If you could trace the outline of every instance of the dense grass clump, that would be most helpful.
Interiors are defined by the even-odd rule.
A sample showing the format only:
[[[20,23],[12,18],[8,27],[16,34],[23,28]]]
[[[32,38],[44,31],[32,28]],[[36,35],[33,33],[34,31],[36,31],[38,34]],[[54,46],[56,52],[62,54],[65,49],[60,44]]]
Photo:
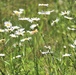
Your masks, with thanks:
[[[12,0],[1,0],[0,3],[0,75],[75,75],[76,73],[76,19],[76,13],[75,9],[76,5],[76,1],[74,0],[34,0]]]

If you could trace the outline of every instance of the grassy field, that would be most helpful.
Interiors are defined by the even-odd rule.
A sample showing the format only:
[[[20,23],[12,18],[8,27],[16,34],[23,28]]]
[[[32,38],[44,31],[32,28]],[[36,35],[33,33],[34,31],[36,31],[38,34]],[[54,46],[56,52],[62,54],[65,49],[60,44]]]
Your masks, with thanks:
[[[76,0],[0,0],[0,75],[76,75],[76,9]]]

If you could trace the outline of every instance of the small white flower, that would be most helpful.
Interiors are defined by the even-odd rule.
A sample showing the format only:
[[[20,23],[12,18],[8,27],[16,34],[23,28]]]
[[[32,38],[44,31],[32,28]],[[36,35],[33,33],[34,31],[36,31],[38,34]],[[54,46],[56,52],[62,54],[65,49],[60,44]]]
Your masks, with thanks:
[[[62,10],[61,15],[69,15],[70,13],[70,11],[65,11],[63,12]]]
[[[14,38],[18,37],[18,36],[14,34],[10,34],[11,37]]]
[[[72,17],[65,16],[63,17],[70,20],[74,19]]]
[[[30,27],[30,29],[33,29],[39,25],[37,24],[32,24]]]
[[[21,28],[17,30],[21,32],[24,31],[25,29],[26,28]]]
[[[59,21],[59,19],[57,17],[56,20],[54,22],[58,23]]]
[[[52,27],[54,24],[59,22],[59,19],[57,17],[51,24]]]
[[[51,49],[51,46],[44,46],[45,48],[50,49]]]
[[[20,10],[21,11],[14,10],[16,11],[13,11],[15,15],[18,15],[16,16],[20,17],[20,15],[24,12]]]
[[[5,54],[0,54],[1,57],[5,56]]]
[[[50,53],[49,50],[45,52],[42,52],[40,49],[41,54],[46,54]]]
[[[66,46],[64,46],[62,47],[66,48]]]
[[[25,20],[32,23],[34,21],[32,19],[28,18],[24,17],[26,18],[19,18],[19,20]]]
[[[71,44],[69,45],[73,48],[75,48],[75,45]]]
[[[18,55],[14,57],[13,58],[13,59],[18,58],[22,57],[20,56],[22,55]]]
[[[66,28],[69,30],[71,30],[71,28],[69,27]]]
[[[25,18],[27,17],[23,18],[19,18],[19,20],[29,20],[29,18]]]
[[[76,40],[74,40],[74,45],[76,45]]]
[[[8,28],[3,29],[6,31],[4,32],[10,32],[10,29]]]
[[[10,28],[6,28],[4,29],[6,33],[7,32],[13,32],[14,29],[11,27]]]
[[[53,10],[51,11],[46,11],[38,12],[38,14],[47,15],[51,15],[49,14],[55,11]]]
[[[31,18],[31,20],[35,21],[39,21],[41,19],[39,18],[35,17],[37,18]]]
[[[38,4],[38,6],[44,6],[48,7],[49,4]]]
[[[36,17],[37,18],[30,18],[24,17],[26,18],[19,18],[19,20],[25,20],[31,23],[34,21],[39,21],[41,19]]]
[[[36,29],[32,31],[26,31],[32,35],[38,32],[38,30]]]
[[[12,28],[13,30],[21,28],[17,26],[12,26]]]
[[[14,49],[15,48],[19,46],[19,47],[23,46],[21,42],[17,43],[19,42],[17,42],[13,44]]]
[[[29,21],[31,23],[34,21],[31,19],[26,20]]]
[[[15,32],[16,35],[20,35],[23,36],[25,32],[24,29],[25,28],[21,28],[16,31]]]
[[[21,8],[20,7],[19,11],[22,12],[25,10]]]
[[[68,53],[64,54],[62,57],[68,57],[72,55],[70,54],[66,54]]]
[[[20,58],[21,56],[22,55],[17,55],[16,58]]]
[[[9,28],[12,27],[12,23],[8,21],[7,21],[5,22],[4,23],[5,27]]]
[[[29,41],[29,40],[33,38],[29,37],[27,38],[21,39],[20,42],[23,42],[27,40]]]
[[[51,24],[51,26],[53,26],[55,22],[53,21]]]
[[[76,30],[75,28],[71,28],[72,31]]]
[[[74,28],[67,27],[68,31],[69,30],[75,31],[76,29]]]
[[[5,30],[4,29],[0,29],[0,32],[5,32]]]

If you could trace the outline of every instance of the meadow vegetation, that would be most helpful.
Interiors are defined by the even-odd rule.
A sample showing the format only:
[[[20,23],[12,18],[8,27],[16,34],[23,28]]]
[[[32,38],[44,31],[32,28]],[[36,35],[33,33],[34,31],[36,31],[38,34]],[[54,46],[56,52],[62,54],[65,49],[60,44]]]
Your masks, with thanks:
[[[0,75],[76,75],[76,9],[76,0],[0,0]]]

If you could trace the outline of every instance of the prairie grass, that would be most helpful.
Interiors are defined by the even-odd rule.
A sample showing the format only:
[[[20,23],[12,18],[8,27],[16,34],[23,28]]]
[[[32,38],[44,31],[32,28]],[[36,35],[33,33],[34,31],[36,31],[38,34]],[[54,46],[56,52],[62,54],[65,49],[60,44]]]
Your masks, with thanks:
[[[76,75],[76,13],[75,9],[76,5],[76,0],[17,0],[0,0],[0,75]],[[39,4],[44,4],[41,6],[39,6]],[[48,6],[44,5],[47,4],[48,4]]]

